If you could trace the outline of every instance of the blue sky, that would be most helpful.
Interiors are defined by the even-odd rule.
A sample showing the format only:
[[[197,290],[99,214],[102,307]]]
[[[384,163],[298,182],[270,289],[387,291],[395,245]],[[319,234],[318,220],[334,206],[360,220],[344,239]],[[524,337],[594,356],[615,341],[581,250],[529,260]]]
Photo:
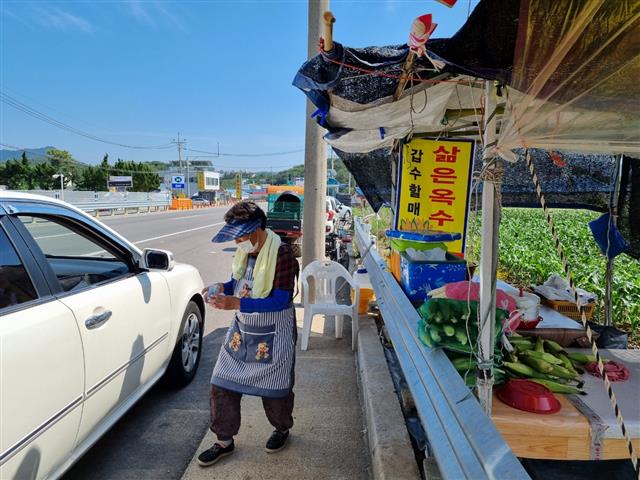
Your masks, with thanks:
[[[0,0],[0,90],[30,107],[70,126],[118,143],[141,146],[166,144],[180,132],[189,148],[216,152],[218,141],[222,153],[264,153],[296,150],[304,147],[305,96],[290,83],[306,57],[307,1],[154,1],[58,1]],[[450,37],[466,20],[470,0],[460,0],[452,10],[434,0],[412,1],[333,1],[330,7],[337,19],[334,31],[335,40],[353,47],[405,43],[413,18],[431,12],[438,26],[433,37]],[[140,161],[177,159],[177,149],[135,150],[101,143],[64,131],[0,103],[0,143],[30,148],[52,145],[70,151],[80,162],[97,163],[106,152],[113,160],[118,157]],[[214,160],[214,166],[275,169],[303,163],[303,152],[274,157],[250,158],[227,156]],[[471,0],[471,10],[479,2]]]

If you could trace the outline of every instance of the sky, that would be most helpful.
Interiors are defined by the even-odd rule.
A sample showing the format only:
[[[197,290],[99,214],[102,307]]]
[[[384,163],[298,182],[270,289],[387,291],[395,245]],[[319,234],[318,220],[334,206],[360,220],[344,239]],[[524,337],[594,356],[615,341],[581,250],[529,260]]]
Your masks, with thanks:
[[[191,151],[183,151],[183,159],[209,159],[219,168],[280,169],[304,163],[305,95],[290,84],[296,72],[307,57],[307,1],[120,0],[86,1],[0,0],[0,91],[9,98],[65,124],[110,142],[133,146],[169,148],[134,149],[103,143],[53,126],[0,102],[0,143],[21,148],[35,148],[51,145],[70,151],[76,159],[89,164],[98,163],[107,152],[112,160],[120,158],[138,161],[169,161],[178,159],[177,147],[170,143],[179,133],[190,149],[226,154],[216,159]],[[432,37],[450,37],[459,29],[479,0],[461,0],[451,9],[434,0],[410,1],[377,0],[332,1],[329,7],[335,16],[334,39],[349,47],[406,43],[412,21],[418,16],[430,12],[438,25]],[[291,152],[273,156],[247,157],[233,155]]]

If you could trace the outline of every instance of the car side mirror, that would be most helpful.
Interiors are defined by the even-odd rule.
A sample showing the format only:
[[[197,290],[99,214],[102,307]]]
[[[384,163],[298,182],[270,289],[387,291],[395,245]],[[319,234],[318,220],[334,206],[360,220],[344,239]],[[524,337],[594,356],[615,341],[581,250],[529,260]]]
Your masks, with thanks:
[[[143,254],[143,260],[144,264],[143,267],[149,270],[166,271],[171,271],[175,265],[175,261],[171,252],[163,250],[149,249],[144,249]]]

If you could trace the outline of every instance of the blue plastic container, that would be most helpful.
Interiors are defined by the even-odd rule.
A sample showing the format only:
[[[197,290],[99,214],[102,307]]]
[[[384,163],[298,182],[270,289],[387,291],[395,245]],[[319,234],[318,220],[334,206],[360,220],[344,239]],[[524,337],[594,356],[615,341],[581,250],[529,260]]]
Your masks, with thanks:
[[[446,254],[446,261],[413,261],[404,252],[400,254],[400,260],[401,282],[403,289],[411,302],[417,304],[424,302],[427,297],[427,293],[432,290],[440,287],[447,283],[466,280],[466,260],[450,253]]]

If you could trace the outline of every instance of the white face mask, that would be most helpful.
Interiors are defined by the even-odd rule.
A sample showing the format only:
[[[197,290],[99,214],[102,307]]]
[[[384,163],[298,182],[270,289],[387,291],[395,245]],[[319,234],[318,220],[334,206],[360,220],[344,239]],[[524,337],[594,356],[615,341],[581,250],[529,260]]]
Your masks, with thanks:
[[[247,239],[236,244],[237,248],[247,254],[254,252],[255,248],[255,247],[249,239]]]

